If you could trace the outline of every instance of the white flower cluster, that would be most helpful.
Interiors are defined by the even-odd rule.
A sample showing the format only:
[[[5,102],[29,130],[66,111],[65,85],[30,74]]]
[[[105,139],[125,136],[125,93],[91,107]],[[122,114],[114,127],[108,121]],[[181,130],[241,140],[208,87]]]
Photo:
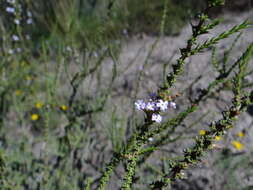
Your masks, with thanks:
[[[17,16],[18,12],[22,12],[22,7],[19,3],[19,6],[16,6],[15,1],[16,0],[7,0],[7,2],[8,2],[10,6],[6,7],[6,12],[10,14],[13,14]],[[28,12],[27,10],[26,15],[25,17],[27,18],[26,23],[30,25],[31,24],[33,23],[32,14],[29,10]],[[15,17],[14,22],[16,25],[20,25],[21,21],[20,19],[22,18],[16,18]],[[20,9],[19,11],[17,10]]]
[[[21,25],[21,23],[23,27],[25,23],[29,25],[33,23],[33,16],[31,12],[32,11],[27,10],[21,5],[24,5],[18,2],[20,1],[12,0],[6,0],[7,4],[5,10],[11,17],[9,18],[13,18],[13,23],[17,26]],[[12,41],[17,43],[21,40],[20,39],[21,36],[14,33],[11,37]],[[21,52],[23,50],[19,47],[16,47],[16,48],[8,50],[9,54],[13,54],[17,52]],[[24,39],[30,40],[30,37],[27,33],[25,36],[24,34]]]
[[[152,115],[151,119],[152,121],[160,123],[162,121],[162,117],[159,113],[160,111],[164,112],[169,108],[176,108],[176,103],[162,100],[163,99],[153,100],[155,99],[150,99],[147,103],[143,100],[138,100],[135,102],[135,106],[137,110],[141,110],[147,112],[147,111],[152,112],[153,112]]]

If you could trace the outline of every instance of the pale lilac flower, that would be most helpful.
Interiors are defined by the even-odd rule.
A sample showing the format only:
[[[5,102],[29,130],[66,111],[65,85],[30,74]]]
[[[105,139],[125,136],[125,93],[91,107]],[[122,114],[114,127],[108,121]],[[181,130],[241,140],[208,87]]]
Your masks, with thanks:
[[[148,102],[146,105],[146,109],[151,111],[155,111],[156,109],[156,104],[153,102]]]
[[[151,137],[149,138],[148,139],[149,142],[153,142],[154,140],[155,139]]]
[[[11,7],[6,7],[6,12],[10,13],[14,13],[15,12],[15,8]]]
[[[16,35],[12,35],[12,39],[15,41],[18,41],[19,39],[20,38]]]
[[[151,120],[156,122],[159,123],[162,121],[162,116],[158,114],[154,113],[153,112]]]
[[[135,106],[137,110],[144,110],[146,106],[146,103],[142,100],[138,100],[135,102]]]
[[[128,36],[128,32],[127,29],[123,29],[122,33],[124,34],[122,35]]]
[[[14,20],[15,24],[19,25],[20,24],[20,20],[16,19]]]
[[[8,3],[13,4],[15,3],[15,0],[7,0]]]
[[[30,17],[27,21],[27,24],[32,24],[33,21]]]
[[[32,39],[31,38],[28,34],[24,36],[26,37],[25,38],[28,40]]]
[[[176,103],[174,102],[169,102],[169,107],[176,109]]]
[[[93,52],[93,56],[96,58],[98,58],[98,54],[95,50],[95,52]]]
[[[10,49],[8,51],[9,54],[13,54],[14,52],[14,50]]]
[[[18,51],[16,52],[20,52],[19,53],[23,50],[20,48],[15,49]]]
[[[66,51],[67,51],[71,52],[72,50],[70,46],[68,46],[66,47]]]
[[[166,111],[168,108],[168,101],[164,101],[160,99],[156,104],[157,107],[160,108],[161,111]]]
[[[138,70],[139,68],[139,71],[141,71],[145,68],[142,66],[143,65],[139,66]]]
[[[28,10],[27,15],[28,17],[32,17],[32,13],[29,11]]]

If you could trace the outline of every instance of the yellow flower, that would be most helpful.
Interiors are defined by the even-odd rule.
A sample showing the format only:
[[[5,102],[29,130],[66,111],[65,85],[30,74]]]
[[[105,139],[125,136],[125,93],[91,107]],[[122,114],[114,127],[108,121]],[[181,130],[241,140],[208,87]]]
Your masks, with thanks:
[[[31,79],[32,78],[28,75],[25,77],[27,81],[30,81]]]
[[[67,110],[67,106],[65,105],[61,105],[60,108],[62,111],[66,111]]]
[[[40,102],[36,102],[35,105],[36,108],[39,109],[42,107],[42,103]]]
[[[243,137],[244,135],[245,134],[241,131],[242,132],[238,132],[236,135],[239,137]]]
[[[243,146],[239,141],[232,141],[231,143],[235,149],[240,150],[244,147]]]
[[[15,93],[16,96],[20,96],[21,94],[21,90],[16,90]]]
[[[39,119],[39,115],[37,114],[32,114],[31,116],[31,120],[34,121],[38,120]]]
[[[203,136],[204,135],[206,134],[206,131],[204,130],[199,130],[199,135]]]
[[[221,139],[221,137],[219,136],[215,136],[215,140],[218,141],[222,140]]]

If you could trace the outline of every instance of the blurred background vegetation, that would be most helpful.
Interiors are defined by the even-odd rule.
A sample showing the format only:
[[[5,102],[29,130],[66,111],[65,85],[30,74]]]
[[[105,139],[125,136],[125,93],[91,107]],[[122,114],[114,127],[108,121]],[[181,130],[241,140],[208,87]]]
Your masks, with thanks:
[[[135,84],[140,81],[132,82],[121,78],[115,82],[132,65],[120,65],[118,57],[122,41],[131,37],[146,34],[152,36],[159,36],[164,7],[166,7],[166,19],[164,31],[165,35],[178,35],[185,24],[189,22],[199,10],[205,7],[205,1],[200,0],[60,0],[0,0],[0,72],[1,76],[0,99],[0,185],[4,184],[7,189],[47,189],[74,189],[83,189],[89,178],[93,180],[92,187],[95,187],[103,166],[113,152],[119,150],[131,133],[133,126],[141,120],[131,108],[134,99],[141,86],[131,86],[131,82]],[[253,6],[252,0],[228,0],[225,8],[218,8],[209,13],[214,17],[225,11],[244,11]],[[156,168],[148,164],[143,167],[144,173],[151,171],[152,175],[144,177],[142,181],[149,180],[159,174],[160,166]],[[162,161],[162,166],[164,170],[168,169],[169,163]],[[143,67],[135,70],[134,75],[139,76]],[[8,7],[15,7],[14,13],[6,11]],[[159,69],[167,69],[160,64]],[[120,97],[121,101],[115,101]]]
[[[162,17],[164,7],[166,1],[148,0],[121,0],[117,1],[113,0],[105,0],[101,1],[95,0],[61,0],[43,1],[35,0],[33,1],[27,0],[23,2],[24,6],[33,12],[34,19],[36,27],[29,28],[29,32],[36,38],[35,42],[42,38],[49,37],[58,38],[61,40],[73,41],[80,46],[90,46],[94,45],[99,46],[102,41],[120,38],[122,35],[126,34],[130,35],[143,33],[151,35],[158,35],[160,28],[160,21]],[[167,17],[164,31],[165,35],[175,35],[179,34],[182,27],[192,19],[195,14],[204,7],[205,7],[206,1],[200,0],[167,0]],[[252,7],[252,0],[228,0],[225,7],[215,9],[211,14],[215,17],[222,12],[231,10],[234,11],[243,11]],[[1,17],[5,16],[4,6],[1,6]],[[8,17],[5,21],[10,25],[10,21]],[[79,38],[82,38],[82,42],[80,42]],[[4,1],[1,2],[4,5]]]

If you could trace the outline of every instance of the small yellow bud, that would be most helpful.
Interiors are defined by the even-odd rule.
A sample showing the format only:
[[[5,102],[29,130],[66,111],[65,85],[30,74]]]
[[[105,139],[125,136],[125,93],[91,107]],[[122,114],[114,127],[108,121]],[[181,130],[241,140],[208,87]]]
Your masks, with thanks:
[[[62,111],[66,111],[67,110],[67,106],[65,105],[61,105],[60,108]]]
[[[16,96],[20,96],[21,94],[21,90],[16,90],[15,93]]]
[[[32,114],[31,116],[31,120],[34,121],[38,120],[39,119],[39,115],[37,114]]]
[[[203,136],[204,135],[206,134],[206,131],[204,130],[199,130],[199,135]]]
[[[232,141],[231,143],[235,149],[240,150],[244,147],[243,146],[239,141]]]
[[[35,105],[36,108],[39,109],[42,107],[42,103],[40,102],[36,102]]]
[[[32,80],[30,79],[32,78],[28,75],[24,78],[28,81]]]
[[[238,132],[236,135],[236,136],[241,137],[245,136],[244,135],[244,133],[242,132]]]
[[[219,136],[215,136],[215,140],[218,141],[222,140],[221,139],[221,137]]]

